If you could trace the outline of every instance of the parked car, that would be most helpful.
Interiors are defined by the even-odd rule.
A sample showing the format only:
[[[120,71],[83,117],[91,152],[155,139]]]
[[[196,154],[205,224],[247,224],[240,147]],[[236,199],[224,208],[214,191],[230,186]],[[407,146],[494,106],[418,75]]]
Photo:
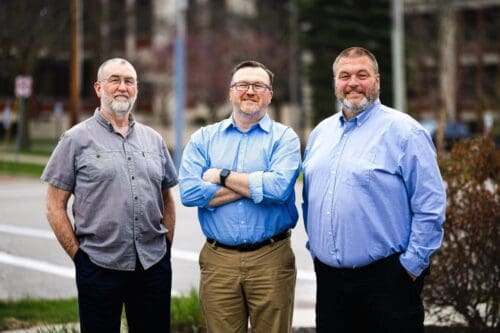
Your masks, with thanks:
[[[447,122],[445,129],[444,134],[445,149],[449,151],[455,142],[459,140],[471,137],[471,132],[469,128],[465,123],[459,122]],[[427,129],[433,140],[436,144],[437,122],[434,120],[424,120],[420,122],[425,129]]]

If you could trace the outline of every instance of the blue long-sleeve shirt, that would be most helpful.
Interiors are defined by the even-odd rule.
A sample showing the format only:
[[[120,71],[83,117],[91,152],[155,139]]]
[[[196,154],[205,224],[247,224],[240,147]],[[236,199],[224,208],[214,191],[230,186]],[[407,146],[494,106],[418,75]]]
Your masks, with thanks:
[[[441,245],[446,201],[445,191],[436,160],[435,151],[430,136],[420,124],[406,114],[387,107],[376,101],[374,105],[349,121],[340,112],[326,119],[318,125],[310,135],[306,149],[304,163],[304,190],[303,215],[309,239],[308,246],[313,256],[324,263],[334,267],[352,268],[362,266],[395,253],[401,253],[400,262],[411,274],[418,276],[429,265],[429,256]]]
[[[179,180],[182,203],[187,206],[197,206],[199,219],[203,233],[207,237],[229,245],[237,245],[259,242],[295,226],[298,218],[298,214],[295,204],[294,184],[301,168],[300,142],[295,132],[290,128],[271,120],[267,114],[259,122],[246,132],[240,131],[233,122],[231,117],[215,124],[204,127],[194,133],[184,151],[179,172]],[[209,203],[221,186],[202,180],[203,174],[209,168],[224,168],[249,175],[249,187],[251,198],[244,198],[216,207],[211,207]]]

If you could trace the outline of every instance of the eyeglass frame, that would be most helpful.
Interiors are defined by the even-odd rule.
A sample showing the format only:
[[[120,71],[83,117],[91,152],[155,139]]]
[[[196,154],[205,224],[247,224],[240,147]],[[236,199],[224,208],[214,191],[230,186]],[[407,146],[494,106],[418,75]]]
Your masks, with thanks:
[[[133,87],[138,85],[138,81],[133,77],[130,76],[126,77],[122,77],[118,75],[112,75],[107,78],[100,80],[99,82],[107,81],[110,85],[116,86],[120,86],[123,82],[124,83],[126,87]],[[131,80],[134,82],[130,83],[132,82],[127,83],[127,80]],[[116,81],[112,80],[116,78]]]
[[[230,88],[234,88],[237,91],[241,92],[245,92],[249,90],[251,85],[253,91],[258,92],[264,92],[266,88],[267,89],[270,91],[272,91],[272,86],[262,82],[257,82],[251,83],[243,81],[239,81],[241,82],[236,82],[231,85]],[[246,89],[242,90],[238,89],[237,86],[239,84],[247,85],[248,86]],[[255,85],[261,85],[265,88],[262,90],[257,90],[255,89]]]

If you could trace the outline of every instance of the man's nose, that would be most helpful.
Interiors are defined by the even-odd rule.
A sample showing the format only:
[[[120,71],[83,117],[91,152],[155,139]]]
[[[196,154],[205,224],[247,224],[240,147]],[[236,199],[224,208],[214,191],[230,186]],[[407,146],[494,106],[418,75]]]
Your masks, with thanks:
[[[350,86],[356,85],[360,84],[359,83],[355,75],[352,75],[349,79],[347,84]]]

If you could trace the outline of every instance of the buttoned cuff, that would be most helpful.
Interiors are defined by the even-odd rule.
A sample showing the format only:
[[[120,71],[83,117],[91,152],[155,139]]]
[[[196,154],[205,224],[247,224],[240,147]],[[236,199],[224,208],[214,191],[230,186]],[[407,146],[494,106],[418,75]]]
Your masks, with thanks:
[[[250,173],[248,177],[249,183],[249,189],[251,198],[255,204],[262,202],[263,198],[263,173],[262,171],[258,171],[256,172]]]
[[[403,267],[410,273],[414,276],[420,276],[422,272],[426,269],[428,265],[425,264],[423,258],[418,258],[420,257],[416,254],[411,253],[407,251],[401,255],[399,259]]]

